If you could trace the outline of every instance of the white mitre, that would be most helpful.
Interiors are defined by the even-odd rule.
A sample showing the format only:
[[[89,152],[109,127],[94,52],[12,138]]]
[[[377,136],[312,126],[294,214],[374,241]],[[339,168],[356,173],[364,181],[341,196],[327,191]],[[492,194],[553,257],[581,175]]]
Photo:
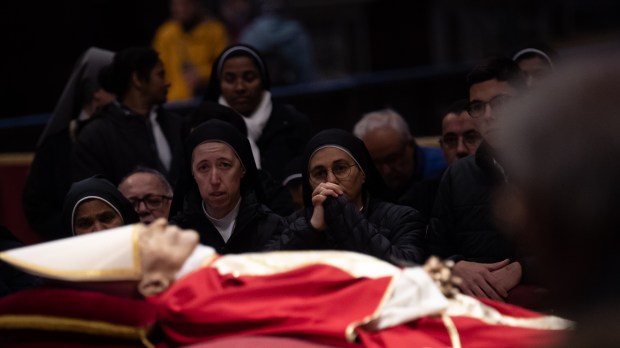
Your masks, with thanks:
[[[141,259],[139,245],[139,239],[140,231],[146,227],[142,224],[133,224],[103,231],[42,243],[1,252],[0,259],[25,271],[45,278],[69,281],[105,281],[138,280],[141,275]]]

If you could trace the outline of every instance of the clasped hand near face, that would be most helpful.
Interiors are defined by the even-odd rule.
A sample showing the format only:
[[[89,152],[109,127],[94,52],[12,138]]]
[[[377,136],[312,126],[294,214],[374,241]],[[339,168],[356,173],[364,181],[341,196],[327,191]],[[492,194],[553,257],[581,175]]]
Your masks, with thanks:
[[[332,197],[337,198],[344,195],[344,191],[342,187],[338,184],[327,182],[318,184],[312,193],[312,203],[314,208],[312,216],[310,222],[313,228],[322,231],[326,229],[327,227],[324,216],[324,209],[323,204],[327,199],[328,197]]]

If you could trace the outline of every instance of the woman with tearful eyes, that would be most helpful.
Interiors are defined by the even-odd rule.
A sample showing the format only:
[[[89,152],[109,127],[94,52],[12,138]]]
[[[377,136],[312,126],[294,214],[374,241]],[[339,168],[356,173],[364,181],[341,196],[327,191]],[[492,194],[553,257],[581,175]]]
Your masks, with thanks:
[[[257,170],[248,139],[230,124],[219,120],[209,120],[194,129],[187,141],[187,162],[191,166],[183,177],[183,187],[189,187],[184,196],[184,208],[170,221],[185,229],[193,229],[199,231],[201,244],[213,247],[221,254],[246,252],[263,250],[266,243],[272,238],[272,234],[280,232],[284,225],[282,218],[272,212],[262,204],[264,195],[258,179]]]
[[[320,132],[310,140],[305,150],[304,161],[308,165],[303,172],[303,192],[306,210],[289,219],[290,225],[277,241],[269,244],[271,249],[334,249],[354,251],[371,255],[387,261],[397,263],[401,261],[422,263],[424,259],[422,244],[425,228],[424,220],[420,213],[411,208],[385,202],[380,198],[387,192],[384,183],[362,141],[343,130],[332,129]]]
[[[62,217],[64,229],[74,235],[79,235],[96,232],[133,223],[139,222],[139,218],[133,208],[132,204],[122,195],[112,183],[105,179],[98,177],[91,177],[75,183],[71,187],[65,199],[63,207]]]
[[[312,133],[310,122],[306,116],[300,113],[290,106],[272,102],[270,90],[271,85],[267,66],[257,50],[249,46],[237,44],[229,47],[218,57],[213,66],[207,94],[205,99],[231,108],[241,114],[248,129],[248,137],[255,153],[255,158],[257,167],[264,170],[273,176],[276,181],[281,182],[284,177],[284,168],[293,158],[302,154],[305,145]]]

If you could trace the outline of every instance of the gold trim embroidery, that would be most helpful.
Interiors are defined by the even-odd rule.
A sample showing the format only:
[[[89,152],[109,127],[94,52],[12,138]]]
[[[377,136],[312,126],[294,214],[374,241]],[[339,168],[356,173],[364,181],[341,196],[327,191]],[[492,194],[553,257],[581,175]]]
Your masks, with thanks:
[[[452,348],[461,348],[461,343],[459,334],[455,324],[454,323],[450,317],[444,314],[445,315],[441,315],[441,317],[442,321],[448,332],[448,333],[451,343]]]
[[[347,327],[345,331],[345,339],[349,342],[353,343],[357,339],[357,335],[355,332],[356,328],[367,324],[373,320],[377,319],[381,311],[389,299],[392,295],[395,288],[396,277],[392,275],[390,281],[384,292],[384,294],[377,307],[372,314],[365,317],[359,321],[350,323]]]
[[[50,331],[66,331],[96,335],[101,335],[129,339],[139,339],[146,347],[151,348],[155,347],[152,343],[148,341],[147,335],[151,328],[150,326],[142,328],[117,324],[113,324],[101,321],[93,321],[61,317],[38,315],[2,315],[0,318],[0,329],[7,329],[11,330],[20,329],[36,329]]]

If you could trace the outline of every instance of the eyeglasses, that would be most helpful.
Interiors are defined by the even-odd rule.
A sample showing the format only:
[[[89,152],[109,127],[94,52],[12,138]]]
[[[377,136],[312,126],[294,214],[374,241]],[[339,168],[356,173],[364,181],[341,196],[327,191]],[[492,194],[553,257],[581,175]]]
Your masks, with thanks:
[[[130,201],[136,211],[139,209],[140,203],[144,203],[147,209],[158,209],[162,207],[165,202],[172,199],[172,197],[163,195],[147,195],[142,198],[131,198]]]
[[[326,182],[328,175],[328,171],[331,171],[334,176],[338,179],[341,180],[348,178],[351,173],[351,168],[357,166],[357,164],[339,163],[333,164],[331,169],[322,166],[316,167],[310,171],[310,180],[315,183],[319,183]]]
[[[491,109],[496,109],[500,107],[510,100],[511,96],[503,94],[502,95],[498,95],[493,98],[487,102],[477,101],[472,102],[468,105],[467,110],[470,116],[474,118],[478,118],[483,116],[486,110],[487,105],[491,107]]]
[[[452,133],[447,134],[442,137],[442,144],[450,148],[455,148],[458,146],[459,138],[462,138],[465,145],[468,146],[473,146],[477,144],[482,138],[481,134],[476,131],[470,131],[460,135]]]

